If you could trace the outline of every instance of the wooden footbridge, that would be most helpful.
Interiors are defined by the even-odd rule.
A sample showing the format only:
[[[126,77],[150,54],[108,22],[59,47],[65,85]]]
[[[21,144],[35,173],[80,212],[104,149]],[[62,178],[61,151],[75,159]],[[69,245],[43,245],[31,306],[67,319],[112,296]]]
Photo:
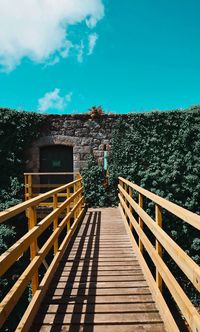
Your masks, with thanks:
[[[4,276],[7,272],[25,253],[29,252],[30,260],[25,269],[5,296],[0,305],[0,323],[1,327],[8,320],[12,320],[12,312],[26,289],[32,283],[32,298],[18,325],[12,330],[21,331],[121,331],[125,332],[136,331],[185,331],[200,332],[200,316],[197,309],[192,304],[168,267],[162,255],[164,250],[184,274],[198,292],[200,291],[200,268],[172,239],[162,228],[162,215],[164,209],[197,229],[197,235],[200,228],[200,216],[184,209],[122,178],[119,178],[119,208],[100,208],[87,210],[84,202],[82,178],[80,177],[69,183],[41,194],[38,192],[36,197],[31,198],[32,190],[31,174],[26,174],[26,201],[0,213],[0,222],[2,223],[26,211],[29,228],[27,233],[0,256],[0,276]],[[178,323],[173,308],[168,307],[168,302],[164,295],[164,287],[168,291],[185,324],[184,330]],[[155,218],[150,217],[145,210],[145,200],[151,201],[155,207]],[[151,260],[154,268],[149,269],[148,256]]]

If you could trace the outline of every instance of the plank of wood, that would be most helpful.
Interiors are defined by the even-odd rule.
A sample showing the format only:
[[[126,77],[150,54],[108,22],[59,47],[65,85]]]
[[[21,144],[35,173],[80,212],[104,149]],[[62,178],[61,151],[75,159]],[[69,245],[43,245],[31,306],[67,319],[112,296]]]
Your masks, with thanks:
[[[163,323],[152,323],[148,324],[137,324],[137,326],[132,326],[132,327],[128,324],[118,325],[118,323],[114,324],[101,324],[97,325],[91,324],[84,325],[86,324],[81,324],[77,326],[73,325],[73,332],[80,332],[86,330],[84,331],[91,332],[103,332],[101,331],[110,332],[136,332],[134,331],[141,332],[163,332],[165,331]],[[72,326],[68,324],[56,325],[43,324],[41,327],[41,331],[44,332],[58,332],[58,328],[59,330],[63,327],[63,331],[67,332],[68,331],[72,332]],[[38,328],[36,327],[37,328],[33,328],[32,332],[38,332]]]
[[[109,290],[114,288],[115,289],[124,288],[147,287],[147,284],[145,280],[125,281],[108,281],[100,282],[94,281],[96,282],[90,280],[89,282],[84,282],[81,280],[80,282],[66,283],[66,281],[60,281],[56,283],[52,283],[51,285],[52,287],[56,287],[56,289],[65,289],[65,290],[69,288],[70,290],[73,286],[73,289],[83,289],[81,288],[87,289],[87,288],[91,289],[93,288],[97,289],[102,289],[104,288],[109,289]]]
[[[89,276],[88,274],[79,274],[79,276],[76,274],[72,275],[63,276],[63,274],[59,275],[56,279],[56,275],[54,278],[54,282],[55,281],[59,280],[61,282],[65,282],[65,283],[73,279],[74,282],[85,281],[87,281],[89,277],[91,283],[92,282],[94,281],[97,282],[112,282],[121,281],[119,282],[128,281],[132,282],[137,281],[145,281],[145,278],[143,274],[141,272],[140,274],[132,275],[110,275],[102,276],[97,275],[93,276],[94,275]]]
[[[98,289],[92,288],[84,288],[82,289],[82,293],[87,296],[88,295],[96,295],[94,296],[103,295],[132,295],[136,294],[138,295],[143,294],[147,294],[147,295],[151,294],[149,289],[144,287],[140,287],[122,288],[118,287],[120,288],[96,288]],[[78,292],[79,289],[71,288],[73,289],[68,289],[62,288],[64,289],[55,289],[55,292],[53,289],[49,291],[49,294],[53,293],[53,295],[58,296],[67,296],[72,295],[74,296],[79,295]]]
[[[158,312],[158,310],[155,306],[154,302],[146,303],[148,302],[139,303],[135,302],[137,303],[109,303],[109,307],[108,308],[108,304],[102,303],[83,303],[85,304],[77,303],[72,303],[74,304],[68,303],[67,308],[65,304],[47,304],[43,306],[42,307],[40,312],[42,313],[55,314],[59,311],[59,313],[66,313],[66,309],[67,309],[67,313],[74,313],[72,312],[81,313],[119,313],[134,313],[141,312],[139,313],[146,312]]]
[[[52,314],[46,313],[43,319],[43,324],[54,324],[56,319],[56,324],[112,324],[117,322],[119,324],[127,323],[131,324],[140,323],[140,324],[145,323],[162,323],[160,316],[157,312],[141,312],[133,313],[135,312],[129,313],[110,313],[109,312],[101,314],[95,313],[94,314],[88,313],[84,314],[74,313],[73,314],[69,313],[63,313],[65,314],[60,313]]]
[[[120,304],[133,303],[155,303],[152,298],[152,296],[150,292],[147,294],[134,294],[120,295],[116,294],[112,295],[107,294],[106,296],[104,295],[96,295],[95,297],[91,295],[85,296],[79,295],[81,296],[76,297],[72,296],[62,297],[54,295],[52,297],[51,295],[47,293],[46,297],[44,298],[43,305],[41,306],[41,310],[45,303],[52,304],[50,303],[57,304],[74,304],[72,303],[81,304],[88,303],[99,304],[107,304],[105,305],[113,304],[122,303]]]

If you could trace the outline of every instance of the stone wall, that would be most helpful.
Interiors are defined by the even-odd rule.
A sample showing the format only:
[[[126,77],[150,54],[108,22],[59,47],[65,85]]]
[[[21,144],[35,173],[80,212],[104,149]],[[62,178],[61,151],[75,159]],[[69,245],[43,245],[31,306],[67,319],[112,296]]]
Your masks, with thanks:
[[[73,146],[73,156],[74,172],[78,171],[82,169],[86,163],[88,155],[93,151],[94,155],[99,159],[103,159],[103,149],[105,144],[109,150],[113,130],[116,122],[120,115],[109,115],[107,114],[95,117],[88,114],[84,114],[80,115],[47,115],[45,121],[45,125],[38,140],[35,141],[27,152],[27,172],[39,172],[39,160],[40,148],[44,146],[59,144],[69,146]]]

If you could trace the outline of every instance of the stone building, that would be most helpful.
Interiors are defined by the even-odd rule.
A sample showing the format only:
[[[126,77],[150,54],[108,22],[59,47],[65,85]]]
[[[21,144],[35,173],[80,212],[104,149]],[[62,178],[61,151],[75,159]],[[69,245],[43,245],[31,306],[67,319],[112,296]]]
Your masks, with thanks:
[[[102,160],[105,147],[108,151],[111,142],[112,134],[116,121],[120,115],[112,114],[105,114],[97,116],[88,113],[86,114],[62,115],[46,115],[45,125],[41,133],[39,138],[35,141],[27,152],[27,172],[76,172],[81,170],[87,162],[88,155],[93,151],[94,155],[100,160]]]

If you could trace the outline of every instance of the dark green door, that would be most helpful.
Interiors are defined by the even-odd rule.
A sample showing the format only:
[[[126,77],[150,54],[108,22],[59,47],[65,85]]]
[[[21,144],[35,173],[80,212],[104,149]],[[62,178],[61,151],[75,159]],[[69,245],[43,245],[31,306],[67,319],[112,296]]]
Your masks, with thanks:
[[[56,145],[52,146],[46,146],[41,148],[40,151],[40,172],[60,173],[61,172],[73,172],[73,147],[60,145]],[[64,184],[68,182],[73,181],[73,175],[50,175],[46,176],[41,176],[41,183],[54,184]]]

